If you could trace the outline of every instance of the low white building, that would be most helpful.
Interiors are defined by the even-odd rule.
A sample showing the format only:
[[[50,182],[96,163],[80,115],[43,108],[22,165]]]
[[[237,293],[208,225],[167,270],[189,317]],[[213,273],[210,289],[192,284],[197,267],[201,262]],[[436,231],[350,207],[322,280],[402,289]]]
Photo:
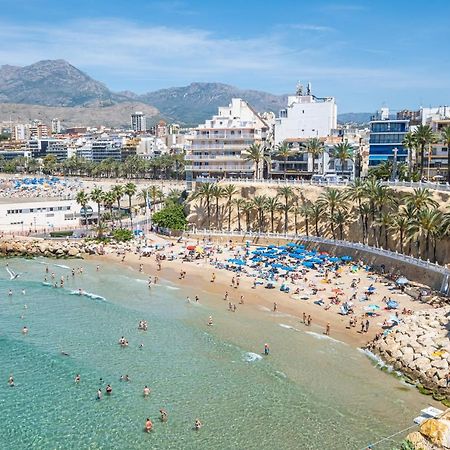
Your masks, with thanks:
[[[279,112],[279,116],[275,119],[274,140],[275,146],[287,140],[294,139],[323,138],[329,136],[332,129],[337,128],[337,106],[334,97],[317,97],[311,93],[311,86],[309,83],[305,93],[303,87],[298,84],[296,94],[288,97],[288,103],[287,107]]]
[[[45,230],[49,231],[60,228],[76,227],[80,226],[81,208],[79,204],[74,200],[65,200],[19,199],[0,199],[0,230],[5,231],[40,231]],[[89,205],[96,211],[96,204]]]

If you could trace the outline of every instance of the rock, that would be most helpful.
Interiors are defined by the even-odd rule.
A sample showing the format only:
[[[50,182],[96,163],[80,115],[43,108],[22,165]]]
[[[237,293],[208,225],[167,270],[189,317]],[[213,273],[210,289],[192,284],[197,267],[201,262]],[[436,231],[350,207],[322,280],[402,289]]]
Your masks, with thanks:
[[[439,447],[450,448],[450,421],[445,419],[429,419],[422,423],[419,429],[421,434],[430,440],[432,444],[433,444]]]
[[[431,362],[431,366],[436,368],[437,369],[447,370],[448,372],[448,363],[446,360],[440,359],[442,360],[436,360]]]
[[[410,441],[413,445],[414,450],[415,449],[432,450],[432,446],[420,432],[416,431],[411,433],[406,437],[406,440]]]
[[[415,363],[413,363],[416,369],[423,373],[431,367],[431,361],[427,358],[422,356],[413,362]]]

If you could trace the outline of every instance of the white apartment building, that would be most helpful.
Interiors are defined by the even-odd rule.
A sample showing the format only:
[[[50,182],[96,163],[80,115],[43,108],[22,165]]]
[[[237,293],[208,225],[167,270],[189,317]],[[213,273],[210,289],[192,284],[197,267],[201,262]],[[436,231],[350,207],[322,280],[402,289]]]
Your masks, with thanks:
[[[146,123],[146,117],[143,112],[136,112],[131,115],[131,127],[134,132],[145,132],[147,128]]]
[[[311,93],[311,86],[309,83],[305,93],[301,85],[297,86],[296,95],[288,97],[288,103],[287,108],[280,111],[279,116],[275,121],[274,140],[277,145],[288,139],[304,138],[325,137],[330,136],[331,130],[337,128],[337,106],[334,97],[317,97]]]
[[[253,177],[255,168],[253,163],[244,160],[243,153],[251,144],[264,142],[270,127],[249,104],[240,98],[233,98],[227,107],[219,107],[218,114],[197,127],[188,138],[190,142],[186,156],[186,179],[189,189],[193,181],[200,177],[213,178]]]
[[[59,119],[58,118],[54,118],[51,122],[51,130],[52,134],[60,134],[61,132],[61,123]]]
[[[143,157],[147,159],[155,157],[167,152],[167,147],[164,138],[160,138],[153,136],[149,136],[147,137],[141,137],[137,146],[136,147],[136,154]]]

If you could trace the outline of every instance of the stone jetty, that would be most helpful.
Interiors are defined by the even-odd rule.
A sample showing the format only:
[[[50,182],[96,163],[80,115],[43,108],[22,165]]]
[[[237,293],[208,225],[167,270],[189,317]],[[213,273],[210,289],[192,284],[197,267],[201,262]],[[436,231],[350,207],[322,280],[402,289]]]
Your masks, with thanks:
[[[393,328],[388,334],[379,336],[367,346],[369,350],[378,355],[388,364],[418,385],[419,389],[424,393],[433,394],[437,400],[450,399],[450,381],[449,377],[450,355],[450,326],[449,322],[450,306],[439,308],[419,311],[410,316],[403,316],[401,323]]]

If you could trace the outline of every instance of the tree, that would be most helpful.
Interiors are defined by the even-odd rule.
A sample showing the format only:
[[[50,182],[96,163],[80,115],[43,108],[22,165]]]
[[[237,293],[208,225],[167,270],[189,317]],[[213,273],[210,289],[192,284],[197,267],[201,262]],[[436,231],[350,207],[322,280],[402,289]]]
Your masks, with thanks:
[[[43,158],[43,169],[44,173],[49,174],[50,174],[54,171],[57,164],[57,159],[55,155],[49,154]]]
[[[413,173],[415,168],[416,154],[417,142],[414,133],[410,132],[408,132],[404,137],[403,141],[403,145],[408,151],[408,171],[410,177],[412,173]]]
[[[110,216],[113,225],[114,227],[114,219],[113,206],[116,201],[116,197],[115,193],[111,190],[107,192],[106,192],[103,197],[103,201],[105,205],[109,210]]]
[[[166,206],[159,211],[153,214],[152,219],[156,225],[164,228],[168,228],[172,230],[184,230],[188,222],[187,222],[185,213],[183,205],[177,204],[170,204],[172,205]]]
[[[283,208],[284,216],[284,232],[287,233],[288,231],[288,214],[290,206],[289,203],[292,198],[293,198],[294,194],[294,193],[293,189],[289,186],[284,186],[277,189],[277,191],[278,195],[282,197],[284,200]]]
[[[242,208],[243,213],[244,212],[246,220],[246,230],[248,233],[251,229],[251,226],[250,215],[253,210],[253,203],[250,201],[246,201]]]
[[[309,221],[311,217],[311,204],[306,202],[305,202],[299,207],[299,214],[304,218],[305,226],[305,232],[307,237],[309,237]]]
[[[399,241],[399,248],[401,253],[403,253],[405,236],[407,230],[410,223],[408,217],[401,212],[393,217],[391,222],[388,228],[395,233],[398,233]]]
[[[213,187],[213,196],[215,200],[215,209],[216,223],[216,227],[221,229],[222,227],[219,223],[219,203],[220,199],[224,197],[224,192],[223,187],[222,187],[217,184],[216,183]]]
[[[236,198],[238,199],[234,199],[234,204],[236,207],[237,213],[238,231],[241,231],[241,211],[243,210],[245,203],[246,205],[246,200],[242,198]]]
[[[450,126],[446,126],[442,129],[441,134],[441,136],[447,148],[447,183],[450,183]]]
[[[354,151],[352,145],[345,141],[334,146],[331,152],[333,159],[340,161],[341,173],[342,175],[344,172],[344,168],[346,165],[347,160],[354,161]]]
[[[435,209],[424,209],[417,215],[410,226],[412,230],[416,235],[420,243],[419,237],[425,238],[425,252],[424,257],[429,258],[429,253],[431,240],[435,241],[435,238],[439,233],[441,229],[443,221],[443,215],[439,210]],[[437,250],[434,247],[434,256]]]
[[[312,175],[314,175],[315,171],[315,166],[314,161],[315,163],[316,158],[323,154],[324,150],[324,146],[320,139],[316,138],[310,138],[306,143],[306,152],[312,155],[313,165]]]
[[[365,228],[364,217],[362,208],[363,200],[366,194],[365,187],[365,183],[360,179],[356,179],[349,187],[346,192],[347,192],[347,198],[353,201],[356,201],[361,222],[361,226],[363,237],[363,242],[365,242],[365,236],[366,232]]]
[[[254,178],[259,180],[260,176],[260,164],[264,162],[266,158],[265,153],[265,149],[263,144],[258,143],[254,143],[247,148],[242,154],[245,161],[254,163],[255,167]]]
[[[226,209],[228,213],[228,231],[231,231],[231,225],[232,203],[232,199],[234,195],[238,193],[238,190],[235,185],[231,184],[224,186],[222,193],[222,196],[226,198],[227,200],[226,205]]]
[[[86,228],[87,231],[88,225],[87,206],[89,201],[89,197],[87,193],[83,190],[82,190],[77,193],[76,198],[76,202],[81,205],[81,206],[83,210]]]
[[[295,154],[295,151],[291,148],[287,142],[283,142],[283,143],[278,145],[276,148],[275,156],[278,158],[282,158],[284,162],[283,170],[284,178],[286,181],[287,175],[287,161],[289,157]]]
[[[129,182],[127,183],[126,183],[123,189],[124,194],[128,196],[129,204],[129,213],[131,225],[132,228],[133,226],[132,205],[132,197],[136,194],[137,188],[136,184],[132,183],[133,182]]]
[[[267,197],[266,200],[266,210],[270,213],[271,231],[273,234],[274,232],[274,218],[275,212],[279,211],[281,206],[283,206],[279,203],[278,199],[278,195],[274,197]]]
[[[90,194],[90,199],[96,203],[97,205],[98,225],[100,228],[101,224],[101,212],[100,212],[102,201],[103,203],[104,196],[104,192],[101,188],[97,187],[93,189],[92,190]]]
[[[340,207],[335,213],[333,219],[333,223],[338,227],[339,233],[339,239],[343,241],[343,237],[344,227],[348,222],[350,216],[346,208],[344,208]]]
[[[328,213],[333,239],[336,239],[335,230],[334,224],[335,214],[338,208],[345,208],[346,199],[344,195],[338,189],[334,188],[326,188],[324,192],[321,193],[318,199],[317,204],[321,206],[324,211]]]
[[[263,195],[258,195],[260,196],[255,196],[252,201],[253,206],[257,212],[258,222],[258,226],[259,232],[261,232],[263,228],[264,218],[264,212],[266,209],[267,201],[267,197]]]
[[[429,125],[419,125],[416,129],[413,134],[416,142],[420,150],[420,178],[423,178],[424,163],[425,155],[425,147],[428,145],[433,143],[436,139],[432,129]]]
[[[421,210],[432,207],[434,208],[438,207],[438,202],[433,199],[433,195],[431,191],[427,188],[415,188],[412,193],[406,193],[403,199],[405,206],[411,206],[418,214]]]
[[[208,229],[212,228],[211,227],[211,202],[214,196],[214,191],[215,185],[211,183],[201,183],[197,190],[191,195],[191,200],[199,199],[206,204],[207,220]]]

